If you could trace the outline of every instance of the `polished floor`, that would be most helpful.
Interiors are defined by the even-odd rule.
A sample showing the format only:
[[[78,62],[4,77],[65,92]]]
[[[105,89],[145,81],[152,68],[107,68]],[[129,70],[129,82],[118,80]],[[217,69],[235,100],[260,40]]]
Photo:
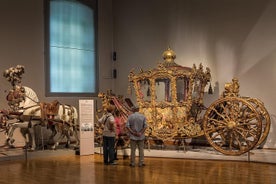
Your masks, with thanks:
[[[16,158],[4,159],[0,160],[1,169],[0,174],[0,183],[3,184],[55,184],[98,184],[119,183],[126,184],[130,183],[165,184],[180,183],[195,184],[229,184],[236,184],[234,183],[249,184],[259,183],[262,184],[271,184],[276,183],[276,164],[271,163],[240,161],[212,160],[177,158],[145,157],[146,167],[129,167],[129,160],[120,158],[117,165],[103,165],[102,161],[103,159],[101,154],[97,154],[85,156],[76,155],[74,151],[67,150],[53,151],[46,151],[40,151],[26,155],[22,154]]]

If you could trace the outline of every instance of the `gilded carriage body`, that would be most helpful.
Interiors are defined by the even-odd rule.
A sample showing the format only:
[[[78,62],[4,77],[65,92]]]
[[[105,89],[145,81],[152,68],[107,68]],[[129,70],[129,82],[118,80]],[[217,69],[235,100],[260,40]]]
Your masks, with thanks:
[[[243,97],[239,95],[239,84],[238,79],[234,78],[231,83],[225,83],[225,89],[220,97],[207,108],[204,106],[203,99],[205,93],[205,89],[211,79],[211,74],[209,68],[204,69],[202,63],[198,66],[188,67],[181,66],[175,63],[176,55],[169,47],[163,54],[164,61],[156,68],[146,71],[141,70],[138,72],[131,71],[129,75],[129,81],[134,87],[137,102],[140,108],[140,112],[144,114],[147,118],[148,124],[147,134],[148,138],[160,140],[166,143],[175,140],[197,137],[204,135],[210,145],[220,152],[229,155],[240,155],[262,144],[268,135],[271,124],[269,114],[260,100],[255,98]],[[208,93],[212,91],[209,85]]]
[[[190,137],[196,137],[204,134],[200,124],[202,122],[202,118],[198,116],[203,108],[203,97],[205,88],[211,78],[210,69],[206,68],[205,72],[201,63],[198,68],[194,65],[192,68],[188,67],[184,67],[175,63],[174,59],[176,58],[175,52],[168,48],[163,54],[164,61],[159,64],[157,68],[147,71],[141,71],[137,73],[131,71],[129,75],[129,82],[133,84],[136,94],[137,102],[140,108],[140,112],[146,115],[149,127],[147,133],[149,136],[166,141],[172,140],[177,137],[187,138]]]

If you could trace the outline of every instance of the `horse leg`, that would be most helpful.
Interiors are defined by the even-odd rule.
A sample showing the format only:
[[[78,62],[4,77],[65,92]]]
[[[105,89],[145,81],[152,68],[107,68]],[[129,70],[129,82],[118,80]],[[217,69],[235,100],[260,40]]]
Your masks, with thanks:
[[[63,126],[62,135],[63,133],[63,138],[66,137],[66,141],[65,148],[70,148],[71,142],[71,136],[70,138],[71,134],[71,129],[70,125],[65,125]]]
[[[68,129],[68,132],[67,129],[65,133],[66,139],[66,143],[65,147],[68,148],[70,148],[71,141],[70,137],[70,133]]]
[[[69,128],[71,135],[73,135],[74,139],[75,137],[76,144],[74,145],[74,149],[78,149],[79,147],[80,142],[78,134],[78,128],[77,121],[78,123],[77,119],[74,118],[70,127]]]
[[[74,149],[78,149],[79,147],[80,142],[77,129],[76,127],[73,127],[73,131],[72,129],[73,133],[73,135],[76,141],[76,143],[74,147]]]
[[[25,140],[26,148],[32,150],[30,151],[34,151],[36,148],[35,134],[34,125],[32,121],[27,121],[29,122],[24,122],[19,125],[21,133]]]
[[[30,147],[30,142],[29,141],[31,140],[29,136],[28,128],[21,127],[20,130],[20,132],[23,137],[25,141],[25,144],[24,149],[29,149]]]
[[[60,129],[60,124],[56,123],[58,124],[53,125],[52,129],[54,137],[58,134],[59,134],[56,139],[53,139],[54,143],[54,145],[50,148],[52,149],[56,149],[59,145],[60,141],[64,138],[64,132],[62,131],[65,131]]]
[[[52,149],[56,149],[59,145],[60,141],[64,138],[64,133],[63,132],[61,133],[60,134],[56,140],[53,146],[52,145]]]
[[[74,136],[76,143],[74,146],[74,149],[78,149],[79,147],[79,140],[78,133],[76,128],[72,126],[68,126],[67,128],[66,126],[65,135],[67,139],[66,148],[69,148],[71,143],[71,136]]]
[[[17,127],[16,124],[13,124],[9,129],[7,133],[7,137],[6,141],[7,145],[11,148],[12,148],[16,147],[14,145],[15,139],[14,141],[13,134],[14,132]]]
[[[30,148],[33,152],[36,148],[36,144],[35,135],[35,130],[33,125],[31,128],[28,128],[28,133],[29,143],[30,143],[32,144],[28,144],[32,147]]]
[[[54,125],[50,125],[50,129],[52,133],[51,134],[48,140],[48,146],[50,143],[54,143],[54,144],[51,148],[51,149],[55,149],[55,142],[54,138],[57,134],[56,126]]]

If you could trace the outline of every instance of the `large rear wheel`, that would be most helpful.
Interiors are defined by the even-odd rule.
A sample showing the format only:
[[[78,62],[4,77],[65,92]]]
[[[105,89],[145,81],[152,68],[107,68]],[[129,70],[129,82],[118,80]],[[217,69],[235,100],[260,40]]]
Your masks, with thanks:
[[[261,146],[265,141],[268,135],[270,130],[271,122],[270,117],[268,112],[264,106],[263,102],[256,98],[245,97],[244,99],[245,99],[253,105],[260,115],[261,116],[262,126],[262,133],[260,138],[256,146],[257,147]]]
[[[205,113],[203,121],[203,128],[206,138],[212,147],[218,151],[224,154],[229,155],[240,155],[249,151],[255,147],[259,140],[261,136],[262,132],[262,123],[260,114],[252,104],[244,99],[237,97],[224,97],[226,98],[221,98],[214,102],[210,106]]]

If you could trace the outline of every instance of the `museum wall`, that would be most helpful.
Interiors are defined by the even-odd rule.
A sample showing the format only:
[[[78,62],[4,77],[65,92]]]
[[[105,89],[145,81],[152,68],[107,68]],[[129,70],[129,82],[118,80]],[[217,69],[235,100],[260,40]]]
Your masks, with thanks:
[[[23,76],[23,84],[33,89],[37,94],[41,101],[51,101],[57,98],[55,97],[45,97],[45,83],[44,60],[44,25],[43,0],[23,0],[25,1],[17,0],[13,1],[7,0],[1,0],[0,5],[0,13],[1,25],[0,34],[1,38],[0,49],[0,56],[1,64],[0,62],[1,76],[2,76],[2,72],[10,67],[20,64],[25,66],[25,73]],[[98,36],[98,45],[99,73],[99,88],[104,90],[112,88],[112,52],[113,48],[112,31],[113,24],[112,23],[112,0],[101,0],[98,5],[99,9]],[[0,107],[6,107],[6,90],[10,89],[10,85],[5,78],[0,76]],[[78,100],[81,98],[75,97],[70,98],[66,97],[57,97],[61,102],[78,106]]]
[[[155,67],[162,59],[162,52],[170,46],[177,54],[176,63],[186,66],[198,65],[202,63],[205,67],[210,67],[212,76],[213,95],[205,95],[205,105],[207,106],[218,98],[222,91],[226,82],[230,82],[233,77],[238,77],[240,81],[240,95],[254,97],[262,100],[270,113],[272,121],[272,127],[265,147],[276,148],[276,136],[275,132],[276,98],[274,94],[276,87],[276,61],[276,40],[275,36],[276,30],[276,23],[274,19],[276,15],[276,2],[271,0],[152,0],[99,0],[98,47],[99,73],[99,90],[104,92],[108,89],[112,89],[117,94],[123,95],[134,99],[134,95],[127,94],[129,70],[141,68],[145,70]],[[40,100],[50,102],[57,98],[57,97],[45,97],[44,44],[43,0],[0,0],[0,18],[1,22],[0,37],[0,67],[2,71],[18,64],[24,65],[26,72],[23,76],[23,84],[32,88],[37,94]],[[7,108],[6,97],[6,90],[10,89],[10,85],[4,77],[0,77],[0,109]],[[71,104],[78,107],[78,97],[58,97],[61,103]],[[117,69],[117,79],[112,78],[112,69]],[[117,52],[117,61],[112,61],[112,52]],[[101,101],[97,99],[97,106]]]
[[[155,67],[157,63],[162,61],[162,52],[170,46],[176,53],[176,63],[186,66],[199,65],[201,62],[206,68],[207,66],[211,69],[212,79],[212,85],[216,92],[212,95],[205,94],[205,100],[206,106],[218,98],[222,91],[226,82],[230,82],[233,77],[239,78],[240,82],[240,94],[261,99],[264,103],[271,116],[272,124],[269,136],[264,147],[276,148],[276,134],[274,133],[276,129],[276,98],[275,94],[276,86],[276,77],[275,73],[276,69],[276,24],[275,20],[276,14],[276,1],[264,0],[161,0],[128,1],[130,0],[116,0],[113,6],[114,22],[114,48],[117,54],[116,66],[118,75],[115,81],[115,90],[117,94],[123,94],[134,99],[134,94],[130,95],[127,94],[128,81],[127,77],[130,70],[134,68],[138,71],[140,67],[145,70]]]
[[[61,103],[73,105],[78,108],[78,99],[93,99],[98,101],[97,105],[100,105],[101,101],[94,97],[45,97],[45,79],[44,56],[44,4],[43,0],[0,0],[0,20],[1,24],[0,35],[0,98],[0,109],[8,109],[6,98],[8,90],[11,89],[10,83],[2,76],[3,71],[9,68],[20,64],[25,66],[25,73],[23,76],[23,85],[30,87],[37,93],[38,97],[41,102],[50,102],[56,99],[58,99]],[[112,88],[112,58],[113,45],[112,32],[112,0],[101,0],[98,5],[99,9],[98,26],[98,49],[99,69],[99,88],[104,91],[108,89]],[[20,145],[25,143],[21,139],[21,135],[16,132],[16,144]],[[5,139],[1,132],[0,139],[0,145]]]

